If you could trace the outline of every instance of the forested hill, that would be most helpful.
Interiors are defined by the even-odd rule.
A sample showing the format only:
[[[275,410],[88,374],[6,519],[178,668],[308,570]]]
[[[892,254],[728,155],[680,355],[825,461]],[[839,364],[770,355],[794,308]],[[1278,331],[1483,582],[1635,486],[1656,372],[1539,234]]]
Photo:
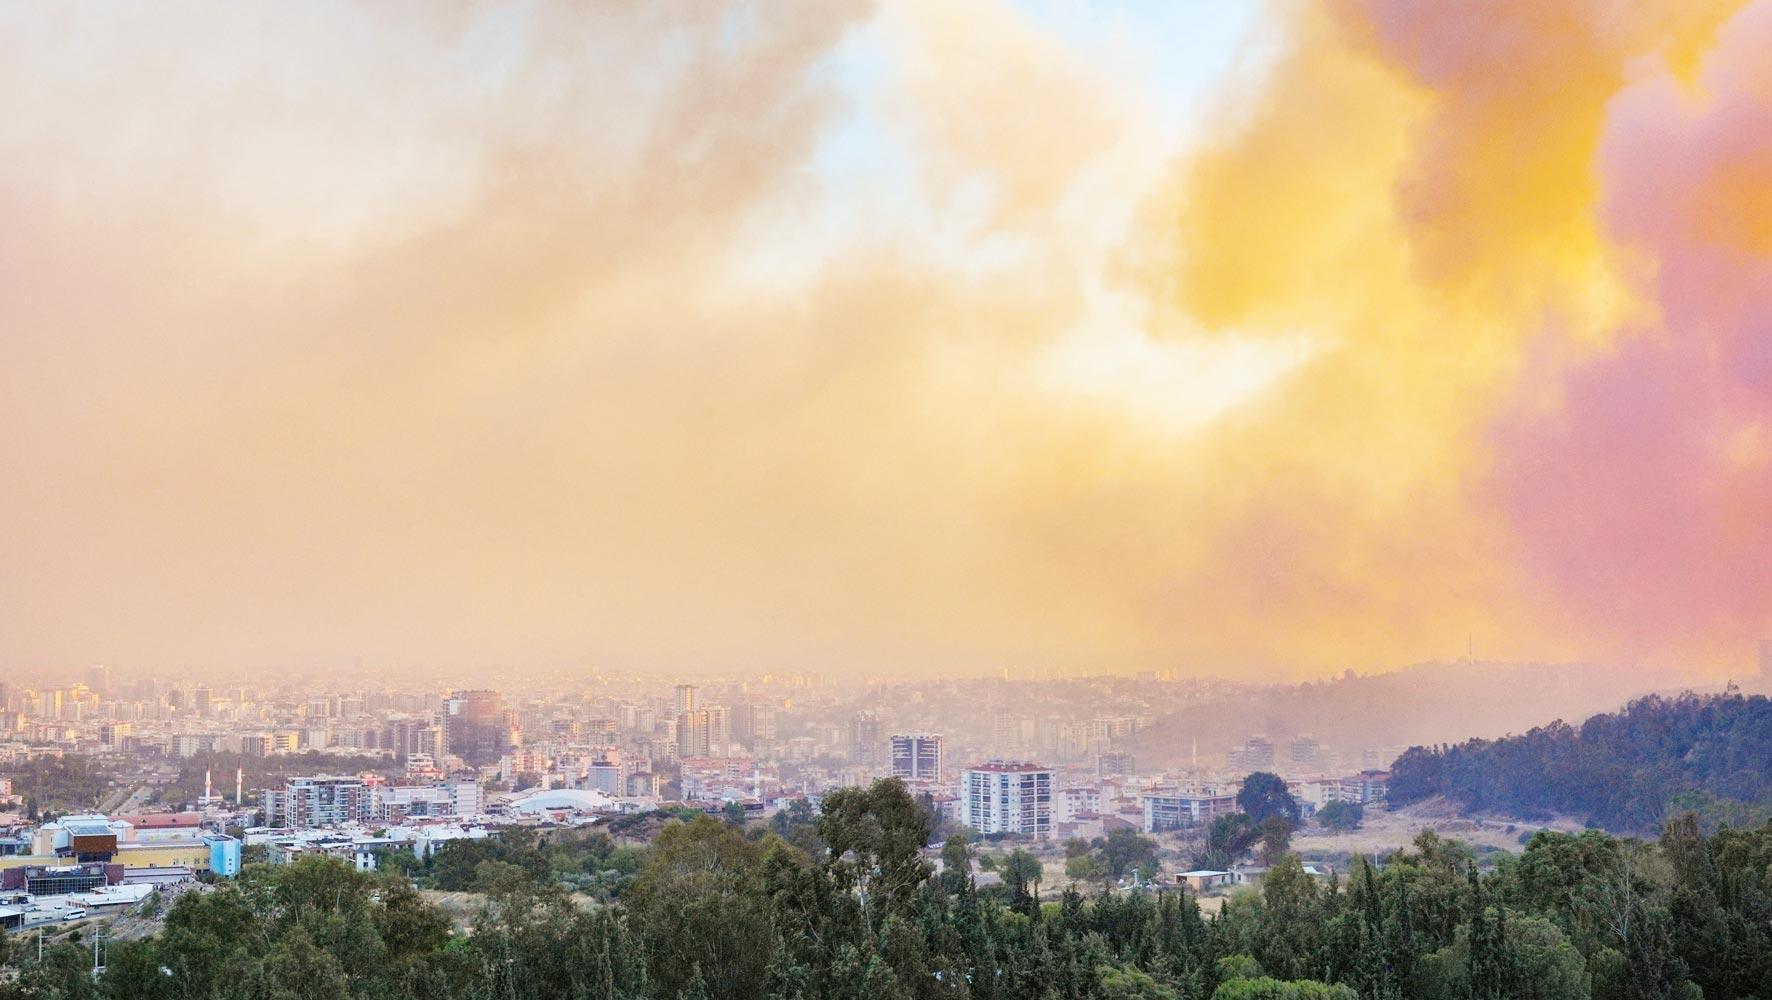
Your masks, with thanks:
[[[1443,795],[1473,811],[1502,813],[1528,819],[1567,814],[1612,831],[1649,832],[1670,813],[1689,809],[1738,824],[1763,817],[1772,803],[1772,699],[1729,691],[1717,696],[1643,697],[1616,713],[1595,715],[1576,728],[1560,721],[1516,736],[1407,751],[1393,766],[1389,801],[1397,806]]]

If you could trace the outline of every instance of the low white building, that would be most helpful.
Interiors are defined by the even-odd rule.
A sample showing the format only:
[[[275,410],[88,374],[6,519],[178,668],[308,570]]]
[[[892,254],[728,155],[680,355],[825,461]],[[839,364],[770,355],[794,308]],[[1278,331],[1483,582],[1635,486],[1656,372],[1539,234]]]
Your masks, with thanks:
[[[1198,869],[1178,873],[1173,877],[1176,884],[1181,885],[1197,893],[1209,892],[1235,885],[1238,879],[1235,873],[1221,870]]]
[[[508,807],[512,812],[524,815],[539,816],[555,813],[607,814],[620,811],[617,802],[609,796],[591,789],[560,789],[540,790],[512,801]]]

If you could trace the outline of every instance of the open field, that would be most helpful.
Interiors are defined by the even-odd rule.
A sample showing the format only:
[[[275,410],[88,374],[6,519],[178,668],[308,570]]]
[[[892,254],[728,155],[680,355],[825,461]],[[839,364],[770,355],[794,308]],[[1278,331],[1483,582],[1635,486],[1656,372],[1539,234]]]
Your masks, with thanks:
[[[1397,811],[1369,810],[1360,829],[1344,833],[1327,833],[1308,826],[1294,834],[1292,848],[1301,853],[1384,854],[1409,845],[1421,831],[1431,829],[1443,837],[1463,841],[1474,845],[1518,852],[1522,847],[1521,834],[1541,829],[1580,830],[1580,823],[1565,819],[1542,822],[1528,822],[1519,820],[1474,818],[1457,815],[1443,803],[1432,800]]]

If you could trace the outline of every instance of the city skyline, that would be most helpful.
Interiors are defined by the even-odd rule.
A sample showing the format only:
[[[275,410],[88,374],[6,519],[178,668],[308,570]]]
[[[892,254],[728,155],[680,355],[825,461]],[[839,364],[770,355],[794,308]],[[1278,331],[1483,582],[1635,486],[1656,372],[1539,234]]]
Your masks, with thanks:
[[[1772,0],[232,0],[228,3],[0,2],[0,1000],[1772,1000]]]

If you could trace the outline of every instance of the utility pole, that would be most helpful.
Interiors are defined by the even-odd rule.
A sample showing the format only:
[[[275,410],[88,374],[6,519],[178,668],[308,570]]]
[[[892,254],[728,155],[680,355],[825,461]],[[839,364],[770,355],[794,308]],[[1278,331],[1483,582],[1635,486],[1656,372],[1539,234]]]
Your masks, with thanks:
[[[104,935],[102,930],[94,934],[93,940],[93,961],[92,976],[96,981],[105,970],[104,953],[106,949]]]

